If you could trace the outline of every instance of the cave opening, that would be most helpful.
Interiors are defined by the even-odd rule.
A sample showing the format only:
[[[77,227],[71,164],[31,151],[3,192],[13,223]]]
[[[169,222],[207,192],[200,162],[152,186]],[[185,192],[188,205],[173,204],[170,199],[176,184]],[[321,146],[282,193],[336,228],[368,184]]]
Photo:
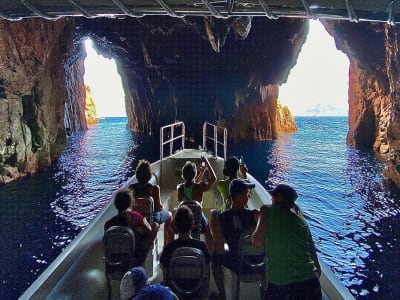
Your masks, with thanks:
[[[85,40],[85,45],[87,56],[84,63],[85,67],[84,81],[85,85],[89,87],[90,91],[95,107],[97,118],[114,117],[127,117],[125,106],[125,97],[121,79],[121,77],[118,72],[116,62],[113,58],[109,59],[97,53],[93,45],[93,40],[89,38]]]
[[[348,116],[348,91],[349,67],[350,63],[348,57],[342,52],[336,48],[334,39],[326,30],[320,21],[314,20],[310,20],[310,27],[307,39],[301,50],[296,64],[290,72],[287,82],[280,86],[279,99],[282,104],[288,106],[294,116]]]

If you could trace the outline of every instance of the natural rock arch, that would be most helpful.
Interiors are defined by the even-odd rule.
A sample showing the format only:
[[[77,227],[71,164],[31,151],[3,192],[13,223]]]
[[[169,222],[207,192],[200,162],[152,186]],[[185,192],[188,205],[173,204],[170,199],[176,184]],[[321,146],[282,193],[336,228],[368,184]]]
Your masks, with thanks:
[[[285,82],[291,68],[295,65],[299,52],[308,32],[308,21],[299,19],[268,20],[264,18],[232,18],[223,20],[210,17],[196,18],[146,17],[138,19],[62,19],[58,21],[30,20],[15,22],[1,21],[0,64],[5,71],[0,78],[0,121],[6,129],[0,136],[0,163],[2,167],[2,181],[7,181],[45,166],[58,156],[65,142],[65,125],[72,131],[85,129],[84,111],[83,64],[85,53],[81,46],[83,38],[90,35],[101,55],[114,57],[123,82],[130,128],[157,135],[159,126],[180,119],[197,129],[199,123],[208,120],[228,127],[232,140],[259,140],[277,138],[276,111],[279,85]],[[338,48],[345,52],[350,59],[349,90],[350,126],[347,142],[356,147],[374,147],[389,157],[386,174],[399,185],[399,119],[397,89],[397,33],[394,27],[382,24],[325,21],[324,26],[334,36]]]

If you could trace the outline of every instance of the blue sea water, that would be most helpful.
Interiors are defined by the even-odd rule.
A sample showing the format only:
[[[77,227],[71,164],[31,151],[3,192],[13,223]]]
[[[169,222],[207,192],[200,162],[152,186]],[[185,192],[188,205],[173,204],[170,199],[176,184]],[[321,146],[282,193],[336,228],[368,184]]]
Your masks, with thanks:
[[[321,258],[328,264],[357,299],[400,299],[400,239],[398,227],[400,219],[400,194],[385,189],[381,172],[383,165],[372,152],[356,150],[346,145],[347,117],[302,117],[296,119],[299,130],[295,133],[282,134],[277,141],[269,141],[250,143],[233,143],[229,145],[229,155],[242,155],[251,173],[268,188],[282,181],[295,185],[300,195],[298,202],[304,211]],[[0,226],[1,230],[0,257],[0,299],[16,299],[87,224],[111,198],[112,193],[132,174],[139,158],[146,158],[153,161],[159,158],[159,142],[153,138],[132,133],[126,128],[127,118],[106,118],[86,132],[75,134],[69,138],[68,145],[58,162],[46,171],[4,186],[0,186]]]

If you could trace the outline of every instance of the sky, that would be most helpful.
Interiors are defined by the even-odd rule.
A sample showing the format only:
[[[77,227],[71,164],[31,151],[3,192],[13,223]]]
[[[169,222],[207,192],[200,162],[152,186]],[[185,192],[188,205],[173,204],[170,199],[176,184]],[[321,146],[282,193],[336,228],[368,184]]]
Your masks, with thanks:
[[[349,61],[346,55],[342,52],[336,49],[333,37],[328,34],[321,23],[315,20],[310,20],[310,30],[306,42],[303,46],[300,53],[296,64],[290,72],[287,83],[282,85],[279,90],[279,98],[282,104],[287,105],[294,116],[348,116],[348,79]]]
[[[95,50],[92,47],[92,41],[88,39],[85,42],[87,56],[84,63],[85,65],[85,73],[84,78],[85,84],[91,88],[91,94],[96,106],[96,112],[98,117],[117,117],[126,116],[124,100],[124,94],[120,77],[117,71],[116,64],[114,59],[109,59],[97,54]]]
[[[279,96],[281,103],[288,106],[294,116],[348,116],[348,78],[349,62],[347,56],[335,48],[334,39],[325,30],[321,23],[315,20],[310,20],[310,30],[306,41],[301,50],[296,64],[290,72],[287,83],[281,85]],[[97,112],[98,117],[113,116],[126,116],[123,91],[120,77],[117,71],[115,61],[98,55],[91,45],[91,41],[87,39],[86,44],[87,57],[85,61],[85,72],[84,81],[91,89]]]

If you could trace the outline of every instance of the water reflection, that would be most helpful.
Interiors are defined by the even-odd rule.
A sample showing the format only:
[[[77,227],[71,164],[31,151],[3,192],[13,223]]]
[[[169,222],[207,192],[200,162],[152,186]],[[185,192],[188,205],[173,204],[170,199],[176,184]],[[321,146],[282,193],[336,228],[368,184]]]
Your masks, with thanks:
[[[383,183],[382,172],[382,163],[370,152],[362,152],[345,145],[345,136],[348,124],[342,120],[333,118],[326,122],[325,118],[301,118],[296,120],[300,129],[297,133],[281,135],[278,141],[261,143],[268,149],[265,153],[270,166],[266,177],[264,173],[255,174],[258,179],[267,177],[266,186],[273,186],[282,181],[288,182],[296,187],[300,195],[298,202],[305,212],[305,216],[309,223],[319,252],[324,261],[328,264],[357,298],[370,299],[399,298],[400,289],[393,282],[398,282],[400,265],[399,233],[394,228],[400,221],[399,195],[386,189]],[[249,172],[254,173],[251,167]]]

